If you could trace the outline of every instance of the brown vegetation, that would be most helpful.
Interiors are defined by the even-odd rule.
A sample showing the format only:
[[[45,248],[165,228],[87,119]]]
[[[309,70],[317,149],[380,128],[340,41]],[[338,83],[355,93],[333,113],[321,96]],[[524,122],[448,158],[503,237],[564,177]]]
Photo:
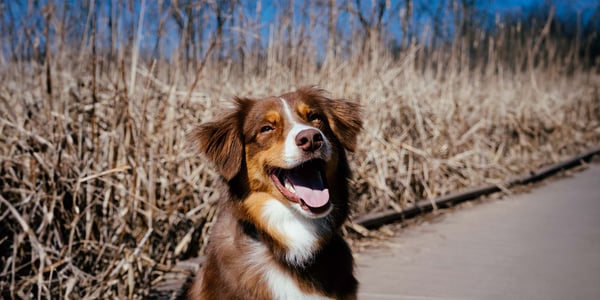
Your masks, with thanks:
[[[327,7],[356,13],[355,27],[326,41],[325,58],[319,58],[320,40],[310,32],[337,32],[335,24],[320,23],[319,8],[307,7],[305,24],[292,23],[294,10],[281,12],[280,27],[273,26],[262,48],[256,20],[242,18],[231,21],[239,6],[222,6],[209,1],[205,13],[220,16],[213,34],[203,38],[188,25],[203,18],[181,20],[180,32],[190,32],[168,58],[159,37],[156,59],[144,53],[134,29],[126,45],[102,47],[97,43],[96,18],[90,19],[80,48],[66,33],[65,18],[59,18],[58,5],[49,5],[44,12],[45,26],[38,32],[25,30],[12,49],[0,57],[0,295],[5,298],[62,297],[141,298],[176,261],[201,254],[215,213],[214,204],[221,196],[216,172],[185,145],[185,133],[196,124],[218,116],[233,95],[256,97],[282,93],[303,85],[317,84],[336,97],[344,97],[363,103],[365,124],[357,152],[350,156],[353,173],[354,216],[391,208],[401,210],[417,201],[485,183],[498,183],[506,177],[522,173],[584,151],[600,142],[600,77],[584,42],[577,44],[551,38],[552,11],[540,25],[517,31],[513,26],[489,35],[467,29],[439,47],[417,39],[401,41],[400,48],[391,49],[376,10],[363,16],[349,6],[330,1]],[[160,25],[168,17],[195,11],[197,7],[173,4],[156,14]],[[145,15],[138,12],[131,28]],[[166,36],[159,25],[156,29],[160,38]]]

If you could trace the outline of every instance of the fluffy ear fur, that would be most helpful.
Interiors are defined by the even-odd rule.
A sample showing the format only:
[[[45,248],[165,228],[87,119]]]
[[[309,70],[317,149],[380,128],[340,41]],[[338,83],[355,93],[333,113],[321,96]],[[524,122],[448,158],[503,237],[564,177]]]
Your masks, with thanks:
[[[331,100],[326,98],[324,107],[330,127],[333,132],[345,149],[352,152],[355,150],[357,141],[357,134],[362,130],[362,121],[360,115],[362,110],[361,105],[342,99]]]
[[[223,118],[200,125],[188,133],[186,137],[189,143],[193,145],[195,149],[199,149],[216,167],[218,172],[228,181],[234,178],[240,172],[244,154],[242,127],[243,116],[247,106],[251,104],[251,100],[236,98],[237,107],[231,112],[227,114]]]
[[[361,114],[362,108],[358,103],[354,103],[344,99],[339,99],[331,100],[323,95],[324,91],[314,87],[302,87],[297,92],[307,97],[315,99],[319,102],[325,113],[330,127],[334,134],[345,149],[352,152],[356,149],[357,135],[361,130],[362,126]]]

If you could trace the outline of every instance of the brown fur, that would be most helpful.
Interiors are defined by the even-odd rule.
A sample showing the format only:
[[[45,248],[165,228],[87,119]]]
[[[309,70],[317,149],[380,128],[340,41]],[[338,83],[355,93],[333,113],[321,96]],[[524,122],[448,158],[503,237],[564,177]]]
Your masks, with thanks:
[[[284,146],[283,142],[289,129],[280,110],[279,97],[268,98],[260,101],[243,98],[235,98],[236,108],[218,120],[201,125],[188,134],[188,138],[211,161],[227,183],[229,196],[221,202],[220,212],[211,233],[206,262],[188,292],[189,299],[273,299],[269,289],[262,277],[262,272],[269,268],[277,268],[294,280],[299,288],[307,293],[341,299],[356,299],[357,282],[353,275],[353,261],[350,249],[339,234],[339,229],[347,218],[349,210],[347,179],[351,176],[344,149],[352,151],[356,148],[356,136],[361,129],[362,123],[359,116],[360,106],[344,100],[333,100],[326,98],[321,90],[308,87],[280,96],[286,100],[300,122],[319,129],[330,142],[332,150],[331,158],[326,164],[324,170],[333,209],[330,214],[319,221],[319,241],[311,260],[300,266],[291,264],[286,258],[290,240],[263,221],[261,211],[265,202],[273,198],[287,205],[289,201],[278,191],[267,174],[267,167],[278,167],[284,164],[281,155]],[[266,125],[272,127],[272,131],[260,131]]]

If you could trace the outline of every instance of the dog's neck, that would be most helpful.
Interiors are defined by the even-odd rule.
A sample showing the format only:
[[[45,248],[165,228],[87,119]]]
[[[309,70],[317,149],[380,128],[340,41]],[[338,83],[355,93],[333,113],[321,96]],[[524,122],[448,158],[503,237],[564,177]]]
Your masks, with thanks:
[[[250,239],[267,247],[272,254],[274,258],[284,264],[301,268],[306,266],[312,262],[316,254],[326,241],[330,239],[335,230],[333,222],[330,216],[318,219],[310,219],[302,216],[289,207],[277,200],[273,199],[265,202],[260,211],[260,224],[255,218],[239,218],[238,224],[240,232]]]
[[[250,222],[241,220],[237,222],[241,228],[243,233],[250,238],[255,241],[259,242],[260,240],[259,234],[257,228]]]

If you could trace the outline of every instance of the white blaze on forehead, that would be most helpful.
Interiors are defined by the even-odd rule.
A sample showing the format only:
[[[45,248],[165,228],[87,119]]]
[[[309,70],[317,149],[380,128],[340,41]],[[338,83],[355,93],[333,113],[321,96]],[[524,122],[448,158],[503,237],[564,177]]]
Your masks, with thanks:
[[[290,107],[289,106],[285,98],[280,98],[285,116],[292,126],[293,126],[297,125],[298,123],[294,117]],[[308,128],[313,128],[311,127],[300,124],[298,125],[301,125]]]
[[[323,133],[317,128],[299,123],[294,116],[290,107],[286,99],[280,97],[283,109],[284,115],[286,120],[290,125],[290,129],[287,134],[284,145],[284,151],[283,155],[284,161],[292,167],[296,165],[301,162],[302,156],[302,151],[296,144],[296,137],[298,133],[304,130],[309,129],[314,129],[318,131],[322,135],[325,147],[324,152],[327,157],[331,156],[330,155],[329,141],[328,141]]]

